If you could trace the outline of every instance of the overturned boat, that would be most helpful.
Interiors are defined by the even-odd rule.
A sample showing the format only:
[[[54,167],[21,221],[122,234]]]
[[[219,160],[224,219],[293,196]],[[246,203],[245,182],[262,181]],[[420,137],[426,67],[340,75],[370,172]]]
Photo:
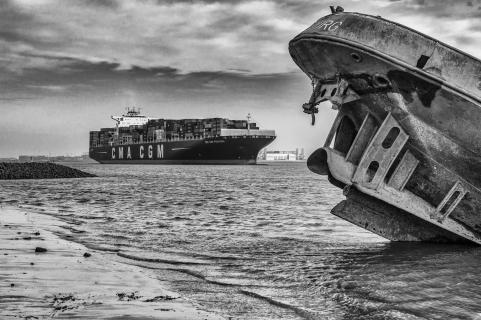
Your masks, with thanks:
[[[314,118],[319,103],[329,100],[338,112],[324,146],[309,156],[308,167],[315,173],[328,176],[330,183],[344,189],[345,199],[332,209],[332,213],[348,221],[393,241],[472,242],[481,244],[481,61],[469,55],[405,26],[375,16],[344,12],[341,7],[331,8],[332,14],[322,18],[289,42],[289,51],[295,62],[312,81],[313,92],[308,102],[303,105],[303,110]]]

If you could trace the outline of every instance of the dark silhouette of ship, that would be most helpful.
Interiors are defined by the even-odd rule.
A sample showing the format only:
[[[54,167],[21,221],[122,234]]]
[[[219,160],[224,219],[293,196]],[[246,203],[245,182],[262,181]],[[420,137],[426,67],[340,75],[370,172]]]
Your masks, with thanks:
[[[250,121],[250,115],[244,120],[233,120],[222,118],[198,119],[182,119],[178,120],[149,118],[140,114],[139,110],[132,108],[125,115],[112,117],[116,122],[115,128],[104,128],[99,131],[90,131],[90,139],[89,156],[100,163],[121,164],[256,164],[257,156],[260,150],[273,141],[276,136],[274,130],[262,130]]]
[[[343,189],[346,198],[333,208],[332,213],[388,239],[398,241],[425,241],[446,242],[469,241],[481,244],[481,61],[469,55],[405,26],[374,16],[345,12],[340,8],[331,8],[333,13],[320,19],[289,42],[289,51],[294,61],[312,81],[313,92],[308,102],[303,105],[303,111],[312,115],[313,121],[320,102],[329,101],[338,112],[324,146],[309,156],[308,166],[312,172],[327,176],[331,183]]]

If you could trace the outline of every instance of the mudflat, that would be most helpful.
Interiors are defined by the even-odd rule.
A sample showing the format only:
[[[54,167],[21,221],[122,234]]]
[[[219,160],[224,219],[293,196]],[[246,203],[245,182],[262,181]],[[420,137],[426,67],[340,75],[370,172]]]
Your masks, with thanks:
[[[203,311],[177,294],[166,289],[151,271],[116,261],[113,254],[89,249],[81,244],[63,239],[56,234],[55,229],[65,223],[52,217],[40,214],[26,213],[18,209],[10,209],[0,208],[0,319],[7,319],[147,319],[220,319],[220,317]]]

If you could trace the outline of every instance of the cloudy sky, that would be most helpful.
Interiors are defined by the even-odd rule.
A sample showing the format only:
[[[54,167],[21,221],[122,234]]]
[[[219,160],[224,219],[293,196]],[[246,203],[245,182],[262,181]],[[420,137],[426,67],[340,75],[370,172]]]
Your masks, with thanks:
[[[287,49],[288,41],[320,17],[329,13],[329,4],[341,5],[347,10],[382,16],[426,33],[477,57],[481,57],[481,0],[462,1],[422,0],[349,0],[336,2],[321,0],[268,0],[264,1],[242,0],[219,1],[139,0],[0,0],[0,158],[22,154],[79,154],[88,150],[88,131],[113,125],[109,115],[121,114],[127,106],[139,106],[149,116],[174,118],[223,116],[242,120],[249,112],[263,128],[276,130],[279,138],[269,149],[290,149],[303,146],[308,153],[322,144],[335,113],[327,105],[322,108],[316,127],[311,127],[309,118],[299,108],[310,96],[310,83],[290,59]]]

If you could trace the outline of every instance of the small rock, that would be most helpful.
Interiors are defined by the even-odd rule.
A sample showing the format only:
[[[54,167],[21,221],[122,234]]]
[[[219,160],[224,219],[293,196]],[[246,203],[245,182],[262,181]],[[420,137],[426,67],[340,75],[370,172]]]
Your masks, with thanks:
[[[33,239],[29,236],[27,237],[23,237],[23,240],[29,240]]]
[[[86,252],[82,255],[86,258],[87,258],[91,256],[91,254],[87,252]]]
[[[47,252],[47,249],[40,247],[36,247],[35,250],[36,254],[37,253]]]
[[[357,287],[356,282],[352,281],[343,281],[339,280],[337,284],[337,287],[340,289],[347,290],[351,290],[356,288]]]
[[[14,287],[16,285],[12,283],[12,284],[9,285],[12,287]]]
[[[31,261],[30,265],[34,265],[33,261],[32,263]]]
[[[34,233],[35,236],[39,236],[40,235],[40,231],[39,233],[38,231]]]

